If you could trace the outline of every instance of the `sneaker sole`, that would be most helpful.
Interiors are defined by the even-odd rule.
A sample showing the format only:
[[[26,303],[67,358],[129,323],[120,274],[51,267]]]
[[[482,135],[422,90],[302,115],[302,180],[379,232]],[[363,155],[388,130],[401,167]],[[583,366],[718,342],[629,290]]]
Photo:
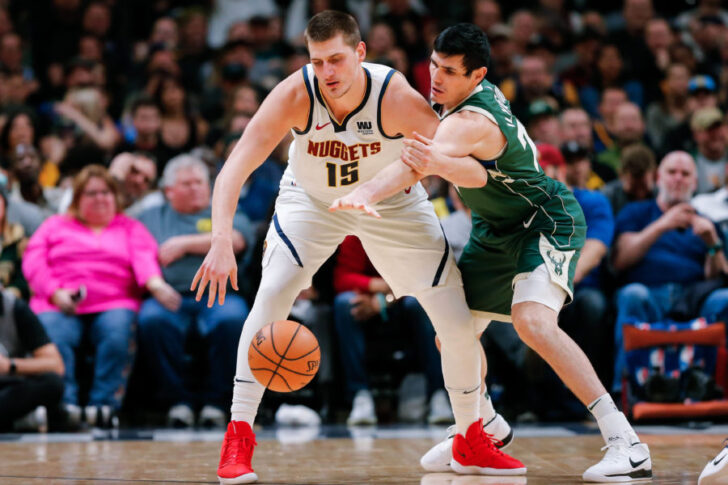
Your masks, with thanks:
[[[474,474],[487,475],[506,476],[525,475],[527,471],[526,467],[510,469],[501,469],[473,466],[465,466],[454,460],[450,464],[452,471],[459,474]]]
[[[650,468],[649,470],[639,470],[626,475],[614,476],[595,476],[589,477],[583,476],[583,481],[593,483],[613,483],[636,482],[653,480],[652,471]]]
[[[249,473],[237,477],[229,478],[223,478],[218,476],[219,483],[222,485],[233,485],[249,483],[255,483],[258,479],[257,474],[253,473]]]
[[[433,464],[429,464],[423,463],[422,458],[419,463],[423,469],[429,472],[448,472],[452,471],[451,462],[443,465]],[[506,437],[502,441],[502,446],[498,447],[496,444],[497,449],[503,450],[509,447],[512,443],[514,438],[514,434],[512,428]],[[451,447],[450,450],[451,453]]]

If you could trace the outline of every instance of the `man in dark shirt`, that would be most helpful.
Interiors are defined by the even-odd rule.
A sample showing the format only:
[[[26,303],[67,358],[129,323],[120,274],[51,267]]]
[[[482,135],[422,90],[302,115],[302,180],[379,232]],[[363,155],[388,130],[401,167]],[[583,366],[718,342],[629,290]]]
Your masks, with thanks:
[[[663,320],[683,297],[685,289],[690,285],[717,277],[726,272],[726,264],[720,232],[712,221],[697,214],[689,202],[698,184],[694,159],[686,152],[670,152],[660,163],[657,179],[658,194],[656,199],[627,204],[616,218],[614,265],[624,286],[617,293],[617,318],[615,332],[616,355],[613,391],[619,391],[625,363],[625,354],[622,348],[622,325],[630,321],[655,322]],[[713,322],[725,318],[728,307],[728,289],[720,288],[710,293],[697,313]]]
[[[23,420],[35,425],[37,430],[46,426],[45,417],[47,411],[54,412],[58,409],[63,393],[63,381],[64,365],[57,348],[50,340],[35,314],[29,308],[25,302],[15,297],[11,292],[3,290],[0,293],[0,431],[8,431],[15,421],[24,416],[30,415],[41,420]],[[39,412],[33,411],[41,406],[45,408]]]

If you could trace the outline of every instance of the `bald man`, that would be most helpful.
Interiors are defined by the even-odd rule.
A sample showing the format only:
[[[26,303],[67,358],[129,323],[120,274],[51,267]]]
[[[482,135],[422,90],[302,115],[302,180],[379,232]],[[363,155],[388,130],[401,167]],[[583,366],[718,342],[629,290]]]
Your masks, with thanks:
[[[726,264],[720,232],[715,224],[695,211],[689,202],[697,186],[697,174],[694,159],[686,152],[676,151],[668,153],[660,164],[657,174],[658,195],[656,199],[629,203],[619,213],[616,220],[614,265],[626,285],[619,290],[617,296],[617,318],[615,332],[616,355],[613,391],[620,390],[622,372],[625,365],[625,355],[622,349],[622,325],[629,321],[657,322],[663,320],[683,294],[683,290],[694,283],[713,278],[726,271]],[[728,305],[728,289],[724,288],[710,292],[699,310],[699,315],[713,319],[726,316]]]

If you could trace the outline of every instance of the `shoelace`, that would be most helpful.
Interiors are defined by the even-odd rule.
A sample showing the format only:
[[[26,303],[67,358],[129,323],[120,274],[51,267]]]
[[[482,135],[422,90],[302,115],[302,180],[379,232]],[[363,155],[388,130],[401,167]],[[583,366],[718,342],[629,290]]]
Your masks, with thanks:
[[[502,441],[497,439],[491,434],[484,431],[483,433],[487,439],[488,440],[490,441],[492,448],[498,455],[504,456],[504,453],[498,447],[503,445]]]
[[[620,455],[623,451],[622,452],[622,448],[626,448],[626,446],[622,444],[607,444],[601,448],[601,451],[607,450],[607,452],[602,460],[602,461],[619,462]]]
[[[224,460],[221,466],[226,466],[238,463],[237,456],[250,456],[250,449],[258,443],[252,437],[240,437],[234,436],[225,441],[225,447],[222,454],[224,458]],[[246,461],[245,465],[250,465]]]
[[[495,436],[484,431],[484,432],[490,439],[497,448],[503,447],[503,442],[495,437]],[[449,439],[454,437],[457,433],[455,425],[452,425],[447,428],[447,438]]]
[[[496,447],[495,442],[499,441],[493,435],[483,431],[480,442],[489,449],[497,455],[504,456],[504,454],[501,450]]]

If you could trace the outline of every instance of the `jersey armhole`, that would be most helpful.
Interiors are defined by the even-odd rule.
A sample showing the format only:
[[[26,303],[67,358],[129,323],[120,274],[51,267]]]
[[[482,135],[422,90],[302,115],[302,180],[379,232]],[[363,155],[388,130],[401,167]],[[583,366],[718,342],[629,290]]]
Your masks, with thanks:
[[[314,107],[314,102],[312,89],[309,80],[307,65],[306,65],[301,68],[303,76],[306,89],[309,99],[309,111],[308,116],[307,123],[304,129],[300,131],[293,127],[294,132],[299,135],[303,135],[307,133],[310,129],[312,122]]]
[[[394,136],[390,136],[385,133],[382,126],[381,117],[381,108],[384,95],[393,75],[398,72],[394,69],[391,69],[386,76],[382,84],[380,91],[377,104],[377,123],[378,129],[381,135],[388,139],[398,139],[403,138],[403,134],[399,134]]]

